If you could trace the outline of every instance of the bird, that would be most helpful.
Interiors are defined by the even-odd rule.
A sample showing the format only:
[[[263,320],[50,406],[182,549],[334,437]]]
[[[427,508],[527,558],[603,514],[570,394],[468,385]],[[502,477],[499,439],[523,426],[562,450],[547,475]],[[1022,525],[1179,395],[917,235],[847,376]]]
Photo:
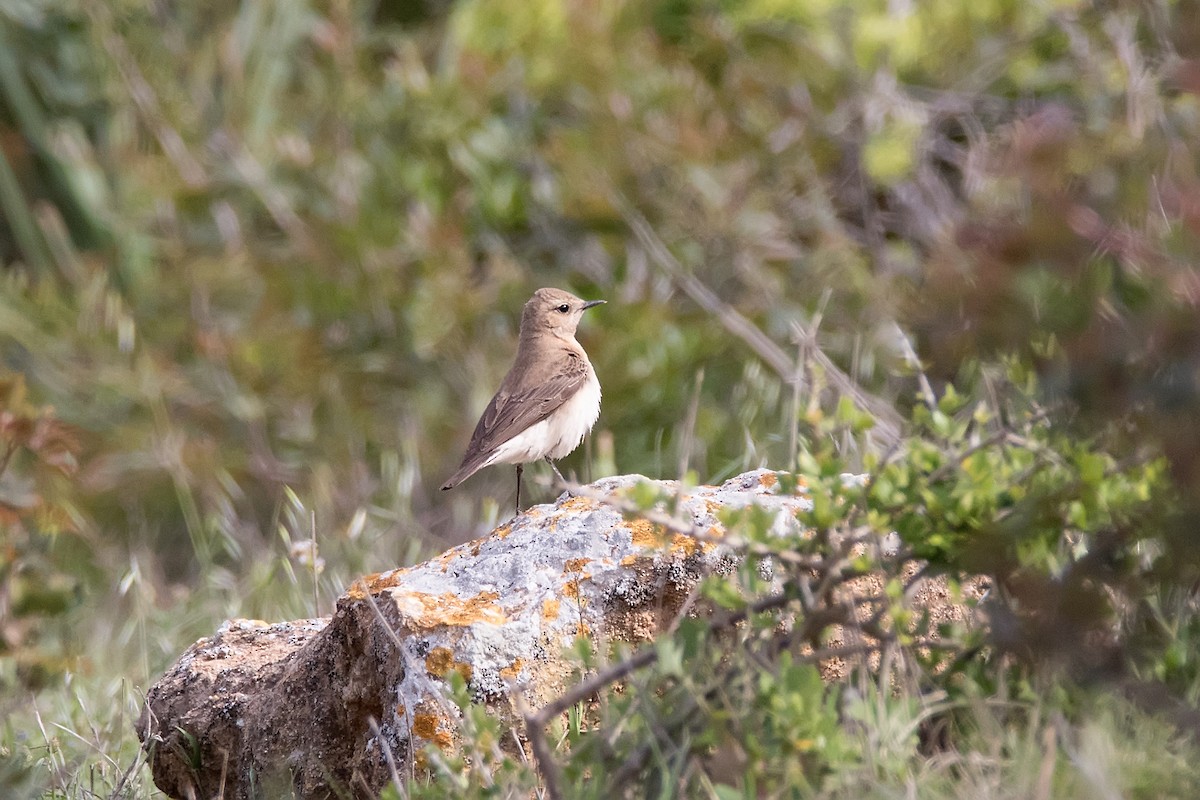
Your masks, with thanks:
[[[516,465],[517,483],[516,509],[520,512],[521,477],[524,464],[545,459],[560,482],[566,483],[555,462],[577,448],[599,417],[602,389],[586,353],[574,336],[584,311],[606,302],[599,300],[586,301],[557,288],[539,288],[523,308],[515,361],[478,422],[458,470],[440,488],[448,491],[485,467],[503,463]]]

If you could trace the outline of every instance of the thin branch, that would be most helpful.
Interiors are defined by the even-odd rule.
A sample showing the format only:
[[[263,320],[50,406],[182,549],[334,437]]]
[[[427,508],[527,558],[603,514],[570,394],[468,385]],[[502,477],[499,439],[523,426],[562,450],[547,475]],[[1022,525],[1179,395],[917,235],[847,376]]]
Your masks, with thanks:
[[[826,309],[832,295],[832,290],[827,286],[822,292],[817,309],[806,326],[797,321],[792,324],[793,336],[797,349],[792,399],[792,417],[790,427],[789,450],[789,468],[795,468],[798,456],[799,434],[799,410],[801,394],[804,388],[808,387],[810,408],[816,401],[819,391],[814,384],[810,358],[816,339],[816,334],[823,320]]]
[[[526,717],[527,723],[546,724],[553,718],[575,704],[588,698],[606,686],[619,681],[633,672],[654,663],[658,657],[658,651],[653,648],[646,648],[635,653],[629,657],[598,672]]]
[[[407,798],[408,794],[406,789],[400,778],[394,757],[389,743],[385,738],[374,716],[368,715],[368,724],[373,734],[379,742],[380,748],[385,758],[393,785],[401,797]],[[410,751],[411,749],[411,738],[410,740]]]
[[[903,356],[907,365],[915,372],[918,378],[918,384],[925,403],[931,409],[935,409],[937,405],[937,399],[918,355],[909,337],[894,320],[892,324],[897,339],[900,343]]]
[[[572,706],[596,694],[599,690],[624,678],[633,672],[656,662],[660,654],[653,648],[646,648],[598,672],[591,677],[577,684],[569,690],[531,714],[526,715],[527,722],[534,722],[543,725]],[[795,598],[791,592],[781,592],[761,599],[740,610],[713,618],[709,628],[713,631],[731,627],[745,620],[753,614],[783,606]]]
[[[525,714],[526,734],[544,782],[547,795],[551,800],[561,800],[563,796],[561,789],[561,773],[546,740],[544,729],[550,720],[566,711],[570,707],[594,695],[603,688],[623,679],[638,670],[655,663],[660,655],[656,648],[646,648],[580,682],[563,694],[534,712]],[[717,630],[734,626],[754,614],[784,605],[794,599],[793,593],[783,592],[759,600],[738,611],[713,619],[709,630]]]
[[[786,382],[796,381],[795,365],[787,353],[756,326],[684,268],[643,216],[619,193],[615,201],[627,225],[661,270],[700,307],[717,318],[724,328],[744,342]],[[872,415],[877,423],[874,432],[886,446],[900,439],[902,417],[888,402],[866,391],[844,372],[813,343],[810,356],[821,367],[836,390],[850,397],[860,409]]]
[[[305,222],[296,211],[285,193],[271,183],[267,170],[242,142],[234,140],[231,133],[226,132],[226,136],[219,140],[237,173],[257,196],[277,226],[310,258],[318,258],[320,251]]]
[[[693,391],[681,430],[681,439],[678,462],[678,476],[681,481],[685,478],[690,465],[695,438],[695,427],[697,422],[701,393],[705,372],[702,366],[696,373]]]

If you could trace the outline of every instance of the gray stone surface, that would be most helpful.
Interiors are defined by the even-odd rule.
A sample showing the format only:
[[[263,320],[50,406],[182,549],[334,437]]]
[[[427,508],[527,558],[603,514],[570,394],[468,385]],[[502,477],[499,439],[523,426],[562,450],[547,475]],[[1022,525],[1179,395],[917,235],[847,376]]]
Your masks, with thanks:
[[[425,742],[451,747],[461,711],[447,696],[445,680],[452,670],[464,675],[474,700],[515,721],[519,703],[535,707],[558,695],[570,682],[573,668],[561,655],[579,634],[607,642],[648,640],[670,625],[701,575],[730,569],[730,556],[721,546],[720,510],[756,504],[775,511],[778,533],[796,529],[795,513],[810,503],[804,495],[780,496],[775,473],[759,469],[720,485],[687,489],[674,512],[709,534],[705,541],[667,532],[644,520],[629,519],[601,499],[622,496],[647,479],[635,475],[604,479],[586,487],[587,494],[533,507],[480,539],[454,548],[422,564],[365,577],[348,589],[331,618],[274,624],[235,620],[193,645],[149,691],[139,730],[151,752],[156,785],[173,798],[274,796],[290,789],[302,797],[373,796],[389,780],[393,766],[403,775]],[[672,496],[680,491],[676,482],[658,481],[655,488]]]

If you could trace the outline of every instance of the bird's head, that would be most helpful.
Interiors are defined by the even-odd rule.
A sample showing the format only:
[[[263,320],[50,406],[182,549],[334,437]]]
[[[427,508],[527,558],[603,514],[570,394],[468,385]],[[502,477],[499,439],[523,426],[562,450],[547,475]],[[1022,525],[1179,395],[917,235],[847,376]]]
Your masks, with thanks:
[[[563,339],[573,339],[583,312],[587,309],[605,302],[604,300],[585,301],[565,291],[553,288],[543,288],[536,291],[524,307],[520,330],[522,338],[546,332]]]

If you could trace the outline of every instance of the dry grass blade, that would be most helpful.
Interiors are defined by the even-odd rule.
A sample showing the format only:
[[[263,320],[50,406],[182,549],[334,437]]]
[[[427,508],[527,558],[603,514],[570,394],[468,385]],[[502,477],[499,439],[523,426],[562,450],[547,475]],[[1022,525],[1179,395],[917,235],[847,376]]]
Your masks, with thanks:
[[[152,133],[186,185],[191,189],[199,189],[209,184],[209,178],[201,163],[194,157],[177,129],[171,125],[160,107],[155,91],[145,77],[124,39],[115,32],[109,8],[106,3],[86,3],[85,7],[92,17],[93,24],[104,33],[102,37],[105,48],[112,59],[143,122]]]

